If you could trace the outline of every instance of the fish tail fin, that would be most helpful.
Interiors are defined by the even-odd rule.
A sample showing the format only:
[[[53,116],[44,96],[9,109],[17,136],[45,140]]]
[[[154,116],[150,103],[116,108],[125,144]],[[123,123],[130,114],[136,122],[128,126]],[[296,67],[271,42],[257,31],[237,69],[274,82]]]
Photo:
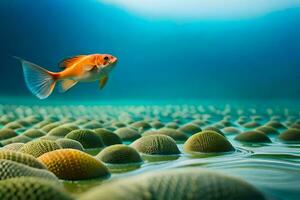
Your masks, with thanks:
[[[35,64],[18,57],[14,56],[13,57],[21,61],[23,69],[25,82],[28,88],[31,92],[33,94],[40,99],[44,99],[46,98],[52,93],[57,81],[58,75],[57,73],[54,73],[47,70]]]

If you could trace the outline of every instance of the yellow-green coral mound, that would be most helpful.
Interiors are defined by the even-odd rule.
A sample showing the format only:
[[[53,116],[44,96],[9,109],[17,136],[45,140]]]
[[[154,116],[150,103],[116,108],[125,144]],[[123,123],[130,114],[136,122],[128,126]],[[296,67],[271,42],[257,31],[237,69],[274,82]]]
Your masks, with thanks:
[[[158,129],[164,127],[164,124],[160,121],[157,120],[152,122],[149,124],[153,127],[152,128]]]
[[[17,136],[17,133],[13,130],[8,128],[4,128],[0,130],[0,140],[3,140],[11,138]]]
[[[105,177],[109,175],[109,171],[102,162],[93,157],[86,153],[73,149],[60,149],[44,154],[37,159],[42,162],[47,166],[49,170],[55,174],[58,178],[66,180],[79,180],[97,178],[101,177]]]
[[[233,139],[243,142],[260,143],[267,143],[271,142],[270,138],[265,134],[263,132],[256,130],[252,130],[254,131],[247,131],[239,134]]]
[[[120,144],[115,144],[117,145],[112,145],[102,150],[96,157],[97,158],[106,163],[117,164],[134,163],[138,163],[142,161],[142,160],[138,152],[133,148],[129,146]]]
[[[282,129],[286,128],[283,124],[277,121],[270,121],[264,125],[269,126],[270,126],[277,129]]]
[[[30,129],[24,132],[23,135],[24,135],[31,138],[37,138],[41,137],[45,135],[45,132],[42,131],[38,129],[37,129],[34,128]]]
[[[180,152],[176,144],[176,141],[170,137],[165,135],[155,134],[154,135],[144,136],[141,138],[132,143],[131,146],[141,153],[150,154],[166,155],[175,154],[179,154]]]
[[[135,129],[139,130],[140,131],[144,131],[150,129],[151,127],[147,122],[143,121],[139,121],[132,123],[131,126],[132,127]]]
[[[191,136],[184,144],[184,150],[188,152],[203,152],[207,153],[216,152],[224,152],[233,151],[234,149],[230,142],[223,136],[220,134],[216,132],[212,131],[203,131]]]
[[[95,129],[94,132],[99,135],[102,139],[103,143],[107,146],[113,145],[116,144],[122,144],[122,141],[120,137],[116,134],[106,129],[102,128],[97,128],[99,129]]]
[[[19,151],[24,145],[24,143],[10,143],[12,144],[8,144],[3,147],[2,150],[6,150]]]
[[[13,129],[18,129],[23,128],[23,125],[22,125],[16,121],[8,123],[4,126],[4,128]]]
[[[52,181],[47,181],[40,178],[26,177],[19,178],[14,178],[0,181],[0,199],[3,200],[72,200],[73,198],[68,195],[65,191],[61,189],[61,185],[56,182]]]
[[[114,132],[123,140],[121,141],[133,141],[141,137],[142,136],[138,133],[139,132],[131,128],[125,127],[123,127],[118,129]]]
[[[187,124],[179,128],[178,130],[186,134],[192,135],[194,134],[202,131],[200,127],[192,123],[188,123],[190,124]]]
[[[248,122],[242,125],[246,128],[255,128],[260,126],[260,123],[256,121],[251,121],[249,122]]]
[[[34,157],[31,155],[15,151],[7,150],[1,150],[0,153],[0,159],[10,160],[23,164],[27,165],[31,167],[42,169],[47,169],[45,165],[39,161]]]
[[[203,131],[213,131],[218,133],[224,136],[226,136],[224,134],[220,129],[213,126],[209,126],[205,128],[204,127]]]
[[[2,180],[17,177],[23,177],[27,176],[32,177],[40,177],[45,179],[54,180],[58,180],[56,176],[52,173],[47,170],[43,169],[39,169],[35,168],[16,162],[10,160],[0,159],[0,180]]]
[[[104,147],[104,144],[100,136],[95,133],[94,131],[85,129],[77,129],[79,130],[74,130],[67,134],[65,137],[66,138],[75,140],[79,142],[83,145],[83,147],[87,149],[94,148],[99,148]]]
[[[226,127],[221,131],[224,132],[226,134],[239,134],[241,131],[238,129],[234,127],[230,126],[231,127]]]
[[[37,158],[38,157],[45,153],[56,150],[61,148],[55,141],[45,140],[36,140],[29,142],[24,145],[19,151],[25,153],[30,154]]]
[[[2,144],[5,145],[15,143],[26,143],[32,140],[32,139],[24,135],[17,135],[17,136],[7,139],[1,141]]]
[[[87,192],[80,197],[79,200],[98,200],[107,199],[114,200],[133,199],[144,199],[167,200],[233,200],[233,199],[240,200],[263,200],[265,199],[262,193],[250,184],[241,179],[214,172],[192,168],[188,168],[184,169],[180,169],[157,172],[152,172],[142,175],[134,176],[130,178],[122,179],[106,183]]]
[[[279,134],[279,133],[276,128],[269,126],[262,126],[255,129],[262,132],[263,132],[263,133],[268,135],[275,134]]]
[[[149,131],[144,133],[143,136],[145,136],[159,134],[168,136],[172,138],[176,141],[183,141],[187,140],[188,136],[181,132],[175,129],[171,128],[162,128],[156,131]]]
[[[280,139],[284,141],[293,142],[299,142],[300,140],[300,129],[293,128],[289,128],[291,129],[288,129],[282,133],[278,136],[279,138]]]
[[[168,128],[175,129],[179,128],[179,125],[175,122],[170,122],[166,124],[165,127]]]
[[[87,129],[91,129],[102,128],[102,124],[96,121],[91,121],[89,122],[85,124],[84,124],[82,128]]]
[[[50,136],[60,137],[64,137],[69,133],[73,130],[72,129],[67,127],[59,126],[60,127],[56,127],[49,131],[47,135]]]
[[[41,130],[48,133],[48,132],[57,127],[62,124],[58,122],[54,122],[49,124],[48,124],[42,127]]]
[[[75,149],[83,151],[84,149],[83,145],[79,142],[78,141],[66,138],[62,138],[55,141],[55,142],[60,145],[63,149],[69,149],[67,148],[74,149]]]

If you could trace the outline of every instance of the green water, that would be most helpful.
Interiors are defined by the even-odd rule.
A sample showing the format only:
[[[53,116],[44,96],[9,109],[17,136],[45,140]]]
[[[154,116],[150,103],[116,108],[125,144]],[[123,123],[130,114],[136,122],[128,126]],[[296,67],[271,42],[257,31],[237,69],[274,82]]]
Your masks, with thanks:
[[[236,149],[234,152],[226,153],[200,153],[188,154],[183,151],[183,142],[176,143],[181,151],[181,155],[165,156],[156,156],[142,155],[144,162],[136,165],[108,165],[112,174],[109,178],[75,182],[63,181],[65,187],[73,196],[78,196],[89,189],[111,180],[124,178],[149,172],[188,167],[197,168],[207,168],[211,170],[239,177],[252,184],[265,194],[269,199],[292,199],[297,200],[300,196],[300,143],[285,143],[279,140],[276,134],[269,136],[273,143],[262,144],[244,143],[239,142],[233,139],[237,134],[226,134],[227,138]],[[27,105],[23,106],[11,105],[2,105],[0,108],[1,115],[11,116],[19,119],[29,115],[39,115],[43,117],[55,116],[61,120],[71,117],[75,119],[86,118],[90,120],[114,121],[118,121],[126,123],[131,120],[136,121],[141,120],[150,121],[157,118],[166,124],[169,122],[177,122],[179,126],[197,119],[202,119],[208,117],[207,124],[200,127],[203,128],[213,125],[225,118],[229,119],[231,125],[242,131],[254,129],[254,128],[247,129],[237,123],[238,116],[246,116],[248,120],[256,116],[261,116],[257,120],[262,126],[272,118],[289,127],[290,122],[295,122],[300,119],[299,112],[294,106],[290,107],[286,106],[281,107],[276,105],[271,108],[269,106],[237,105],[222,105],[218,106],[206,105],[201,106],[197,105],[153,106],[155,105],[147,106],[119,106],[115,105],[109,106],[57,106],[59,105],[49,106],[43,105],[37,106]],[[96,149],[87,151],[92,155],[96,154],[102,149]],[[283,132],[286,129],[278,129],[279,133]],[[24,129],[20,129],[19,134],[23,133]]]

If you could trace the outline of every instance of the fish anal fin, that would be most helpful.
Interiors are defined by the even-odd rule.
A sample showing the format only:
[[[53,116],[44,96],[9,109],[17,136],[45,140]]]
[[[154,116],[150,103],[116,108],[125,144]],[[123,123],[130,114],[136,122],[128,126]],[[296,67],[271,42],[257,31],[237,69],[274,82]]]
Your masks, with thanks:
[[[67,68],[72,66],[73,65],[77,62],[84,57],[86,56],[84,55],[78,55],[76,56],[70,57],[63,60],[59,63],[59,66],[63,68]]]
[[[64,79],[66,80],[62,80],[60,86],[61,84],[61,92],[65,92],[75,85],[78,81],[77,81],[70,79]]]
[[[101,79],[100,80],[99,85],[100,89],[103,89],[106,84],[108,80],[108,76],[106,76]]]

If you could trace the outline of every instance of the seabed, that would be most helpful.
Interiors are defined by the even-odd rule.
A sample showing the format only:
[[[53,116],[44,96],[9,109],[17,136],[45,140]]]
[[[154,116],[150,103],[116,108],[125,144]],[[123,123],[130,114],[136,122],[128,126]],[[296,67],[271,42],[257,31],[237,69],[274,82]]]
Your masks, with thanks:
[[[52,129],[60,126],[73,125],[80,129],[87,129],[92,130],[102,128],[116,134],[122,139],[122,143],[131,147],[132,142],[139,139],[125,138],[122,134],[118,134],[118,129],[126,127],[133,130],[139,134],[138,138],[145,137],[145,132],[158,131],[164,128],[175,129],[186,136],[186,140],[179,140],[175,135],[169,135],[175,142],[180,152],[176,154],[165,155],[164,153],[151,155],[139,151],[142,162],[134,163],[110,164],[102,162],[96,155],[109,145],[90,148],[85,148],[81,151],[92,156],[108,168],[110,175],[95,177],[84,180],[64,180],[60,178],[59,182],[71,198],[79,199],[96,186],[100,191],[103,184],[114,184],[114,180],[122,181],[129,178],[138,179],[142,175],[149,173],[158,174],[176,169],[186,170],[192,173],[197,173],[197,170],[205,170],[239,178],[253,186],[267,199],[299,199],[300,195],[300,109],[296,102],[291,103],[283,102],[253,103],[237,102],[231,103],[211,102],[184,104],[144,103],[128,102],[108,104],[84,103],[65,104],[65,102],[41,103],[37,104],[27,101],[11,103],[6,98],[0,106],[0,142],[3,146],[0,152],[4,151],[6,145],[13,143],[28,143],[42,138],[31,138],[26,136],[28,140],[17,139],[28,130],[34,128],[43,131],[47,137],[52,128],[44,128],[50,124],[54,124]],[[203,152],[203,148],[198,151],[188,151],[184,148],[187,140],[198,133],[182,128],[191,124],[203,132],[208,127],[214,127],[223,133],[224,140],[228,141],[235,150],[226,152]],[[263,140],[255,136],[245,136],[239,141],[237,135],[256,130],[265,135]],[[17,134],[8,138],[4,134],[3,129],[11,129]],[[273,132],[262,132],[260,127],[271,127]],[[64,137],[60,136],[56,138],[46,137],[43,139],[55,141]],[[208,146],[215,143],[209,140],[201,144]],[[293,130],[291,136],[286,132]],[[0,182],[6,181],[4,176]],[[153,191],[158,193],[163,191]]]

